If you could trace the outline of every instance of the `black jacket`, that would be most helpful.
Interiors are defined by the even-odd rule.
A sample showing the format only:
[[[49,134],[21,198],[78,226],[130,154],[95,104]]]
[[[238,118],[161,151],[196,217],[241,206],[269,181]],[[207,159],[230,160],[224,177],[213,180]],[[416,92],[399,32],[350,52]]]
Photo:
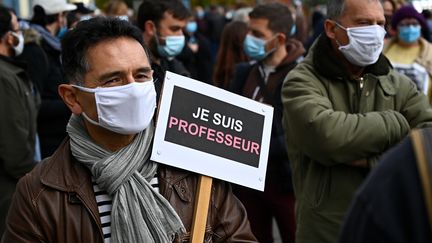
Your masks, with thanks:
[[[390,243],[419,243],[432,242],[432,234],[428,220],[414,152],[411,139],[406,138],[398,145],[386,153],[376,168],[372,172],[357,193],[344,224],[339,241],[341,243],[367,243],[371,242]]]
[[[282,126],[282,116],[283,110],[281,98],[281,90],[282,84],[287,74],[294,68],[297,63],[297,59],[301,57],[305,51],[301,43],[293,40],[287,44],[287,55],[283,61],[275,68],[274,72],[270,73],[266,81],[262,72],[262,63],[258,62],[253,64],[247,63],[241,63],[236,65],[234,79],[230,86],[230,91],[262,102],[274,106],[274,112],[268,162],[266,178],[280,184],[282,188],[292,190],[291,179],[290,180],[291,172],[284,135],[284,130]],[[259,90],[253,98],[254,94],[257,89]]]

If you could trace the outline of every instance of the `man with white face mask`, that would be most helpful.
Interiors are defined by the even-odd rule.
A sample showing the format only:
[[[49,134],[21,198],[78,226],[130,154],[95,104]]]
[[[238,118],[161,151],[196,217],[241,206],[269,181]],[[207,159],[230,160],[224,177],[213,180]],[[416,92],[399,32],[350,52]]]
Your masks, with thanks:
[[[154,162],[150,160],[155,125],[153,119],[156,106],[156,95],[147,48],[143,43],[140,30],[128,22],[116,18],[97,17],[80,23],[66,35],[62,42],[62,63],[68,83],[59,86],[60,95],[73,114],[67,126],[68,137],[50,158],[45,159],[30,173],[20,181],[7,218],[7,228],[2,242],[186,242],[190,240],[198,175]],[[251,232],[244,207],[232,194],[229,184],[216,180],[213,185],[205,236],[208,242],[257,242]]]
[[[190,76],[189,72],[181,62],[175,58],[180,54],[185,44],[185,37],[183,31],[191,14],[181,0],[144,0],[140,5],[137,16],[137,27],[141,29],[145,42],[149,47],[153,58],[152,63],[152,68],[154,71],[155,84],[158,92],[164,79],[165,71],[170,71],[185,76]]]
[[[22,34],[18,24],[16,15],[6,8],[0,5],[0,115],[0,189],[0,239],[5,229],[5,219],[16,184],[19,178],[23,176],[31,170],[35,164],[34,158],[35,150],[36,123],[37,107],[40,100],[37,92],[35,92],[33,82],[29,79],[24,64],[16,61],[14,57],[22,51],[23,42]]]
[[[312,242],[336,242],[341,224],[354,193],[382,154],[406,136],[411,128],[432,125],[432,111],[429,106],[427,98],[417,90],[414,84],[406,76],[402,76],[393,70],[387,59],[381,54],[385,32],[383,28],[385,21],[383,8],[379,0],[329,0],[327,6],[328,19],[324,22],[325,31],[314,43],[304,61],[288,74],[282,87],[282,100],[284,108],[284,124],[290,161],[293,169],[293,182],[296,200],[297,243]]]

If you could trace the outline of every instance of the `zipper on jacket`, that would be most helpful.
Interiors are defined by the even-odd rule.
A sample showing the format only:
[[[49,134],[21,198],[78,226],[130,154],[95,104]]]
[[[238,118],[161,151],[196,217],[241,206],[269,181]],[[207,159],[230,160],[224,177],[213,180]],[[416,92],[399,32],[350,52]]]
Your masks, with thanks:
[[[365,78],[361,77],[357,80],[359,81],[360,93],[361,93],[364,86],[364,79]]]

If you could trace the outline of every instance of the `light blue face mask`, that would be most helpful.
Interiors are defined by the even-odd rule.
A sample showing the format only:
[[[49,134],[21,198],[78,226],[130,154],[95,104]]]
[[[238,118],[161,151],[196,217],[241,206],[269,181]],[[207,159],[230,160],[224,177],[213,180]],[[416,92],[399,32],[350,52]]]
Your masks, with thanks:
[[[197,31],[198,27],[197,23],[194,21],[192,22],[188,22],[186,26],[186,31],[189,33],[195,33]]]
[[[263,59],[273,52],[273,51],[277,49],[273,48],[273,49],[266,52],[265,49],[266,41],[248,34],[245,39],[243,45],[244,50],[246,55],[251,59],[259,61]]]
[[[65,35],[67,33],[68,29],[66,26],[62,26],[64,27],[61,27],[56,36],[60,39],[62,39]]]
[[[186,36],[183,35],[179,36],[169,36],[165,37],[165,45],[161,45],[159,42],[158,38],[156,35],[157,49],[158,53],[163,57],[173,57],[179,55],[185,45],[185,37]]]
[[[419,39],[421,35],[421,26],[419,25],[411,25],[407,26],[403,26],[399,27],[399,31],[398,36],[401,40],[407,43],[413,43]]]
[[[290,37],[294,36],[296,34],[297,30],[296,24],[294,22],[290,31]]]
[[[203,11],[197,11],[197,13],[196,14],[198,19],[203,19],[205,15],[205,12]]]

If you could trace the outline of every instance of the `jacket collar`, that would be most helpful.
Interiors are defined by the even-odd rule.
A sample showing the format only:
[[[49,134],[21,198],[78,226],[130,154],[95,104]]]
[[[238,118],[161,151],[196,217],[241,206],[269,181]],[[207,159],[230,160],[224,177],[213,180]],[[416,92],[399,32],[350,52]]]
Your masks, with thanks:
[[[192,174],[192,172],[176,168],[161,164],[160,163],[158,168],[159,180],[159,189],[161,194],[166,198],[170,198],[170,195],[168,195],[170,192],[169,188],[173,188],[177,193],[178,196],[184,201],[188,202],[192,202],[193,198],[192,192],[196,189],[194,188],[188,188],[188,185],[184,179]]]
[[[16,74],[24,72],[27,68],[26,64],[23,62],[18,61],[10,57],[0,55],[0,61],[4,63],[5,63],[6,68]],[[4,64],[0,65],[1,66]]]
[[[43,165],[41,176],[41,183],[49,187],[62,191],[70,193],[77,193],[85,203],[90,205],[93,204],[94,196],[91,179],[91,175],[90,171],[73,157],[71,153],[69,139],[65,139],[53,155],[45,160],[48,160]],[[166,187],[172,186],[180,191],[185,184],[183,180],[193,172],[191,172],[159,164],[159,179],[164,181],[166,183],[159,183],[161,194],[165,195]],[[187,200],[191,200],[193,195],[181,194]],[[50,164],[49,161],[53,161]]]
[[[347,72],[348,68],[340,68],[346,66],[340,59],[336,54],[331,45],[330,40],[325,34],[321,34],[318,39],[315,43],[311,48],[311,54],[313,59],[313,63],[319,73],[324,76],[329,78],[350,79],[352,78],[350,73]],[[380,54],[379,58],[376,63],[373,64],[366,67],[364,71],[364,74],[370,73],[376,76],[387,75],[392,67],[388,59],[384,55]]]
[[[306,51],[303,45],[300,41],[293,39],[289,39],[291,40],[288,40],[285,47],[287,52],[286,56],[285,57],[278,66],[275,67],[275,71],[277,71],[291,65],[296,62],[303,56]],[[252,64],[258,64],[258,66],[262,66],[264,65],[262,60],[257,62],[252,60]]]
[[[86,168],[73,157],[71,153],[69,139],[65,139],[59,147],[51,157],[47,158],[47,160],[55,162],[51,163],[45,163],[41,175],[41,182],[45,185],[56,189],[61,191],[70,192],[75,192],[83,190],[91,184],[91,177],[90,173],[87,168]]]
[[[43,185],[68,193],[68,202],[74,204],[84,204],[89,211],[96,223],[100,225],[101,224],[97,205],[91,180],[91,175],[89,170],[75,159],[71,154],[69,138],[66,138],[52,156],[46,159],[46,161],[42,164],[40,180]],[[104,236],[100,226],[99,228],[99,233],[102,238]]]

